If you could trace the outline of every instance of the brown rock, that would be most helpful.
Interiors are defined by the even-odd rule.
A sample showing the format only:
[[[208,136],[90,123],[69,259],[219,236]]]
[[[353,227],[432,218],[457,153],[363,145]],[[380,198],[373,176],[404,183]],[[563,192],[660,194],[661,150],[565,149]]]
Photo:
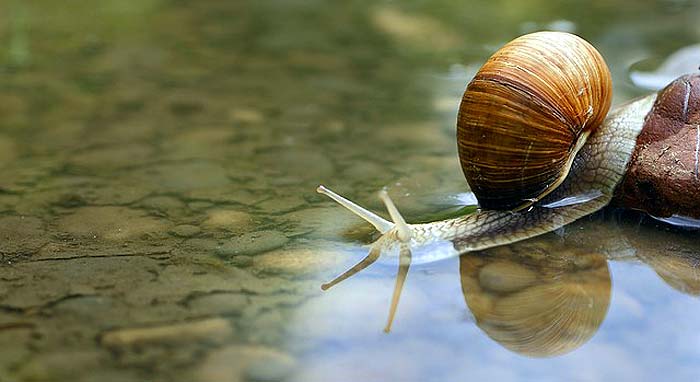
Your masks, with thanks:
[[[627,208],[642,210],[659,217],[667,217],[674,214],[696,218],[700,218],[700,171],[699,167],[700,153],[700,73],[680,77],[661,91],[652,110],[648,116],[629,165],[625,178],[616,193],[616,203]]]

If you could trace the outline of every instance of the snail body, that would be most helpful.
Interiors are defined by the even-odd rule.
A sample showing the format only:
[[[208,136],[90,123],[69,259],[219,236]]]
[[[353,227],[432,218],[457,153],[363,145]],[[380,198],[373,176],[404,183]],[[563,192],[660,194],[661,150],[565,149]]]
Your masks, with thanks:
[[[458,145],[464,173],[479,202],[480,210],[465,216],[422,224],[407,224],[384,190],[379,192],[393,221],[388,221],[320,185],[317,189],[373,225],[382,235],[371,246],[367,257],[332,281],[321,286],[325,290],[369,266],[384,253],[399,257],[399,269],[388,321],[385,331],[389,331],[404,280],[411,262],[425,263],[519,241],[553,231],[582,217],[598,211],[612,202],[623,207],[639,209],[650,197],[648,186],[629,187],[630,161],[633,168],[653,166],[639,157],[654,139],[681,140],[682,151],[661,154],[676,155],[687,176],[684,192],[674,192],[664,199],[666,215],[690,212],[690,216],[700,219],[700,200],[692,195],[700,195],[700,179],[697,171],[700,150],[700,75],[690,75],[679,78],[660,92],[629,102],[606,115],[611,97],[609,73],[598,53],[584,40],[566,33],[541,32],[521,37],[497,52],[480,71],[465,91],[458,120]],[[522,62],[508,57],[522,55],[523,50],[554,73],[548,77]],[[553,144],[551,149],[540,145],[536,138]],[[685,142],[691,134],[697,131],[697,141]],[[654,124],[660,115],[665,122]],[[584,64],[579,60],[593,60]],[[680,159],[691,162],[686,165]]]

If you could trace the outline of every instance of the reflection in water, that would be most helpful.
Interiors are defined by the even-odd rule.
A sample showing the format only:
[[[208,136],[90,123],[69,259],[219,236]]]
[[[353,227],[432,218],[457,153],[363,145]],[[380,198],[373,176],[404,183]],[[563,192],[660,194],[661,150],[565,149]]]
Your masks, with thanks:
[[[595,333],[605,318],[610,301],[611,280],[606,259],[600,253],[580,252],[543,240],[532,240],[527,242],[464,255],[460,259],[460,274],[464,297],[480,328],[493,339],[511,351],[531,357],[547,357],[560,355],[573,351],[588,341]]]
[[[700,296],[700,271],[698,267],[700,263],[700,254],[680,253],[678,254],[645,254],[642,258],[668,285],[683,293],[691,295]]]
[[[666,233],[665,240],[657,240],[653,231],[659,227],[648,225],[638,227],[639,232],[636,232],[625,241],[634,249],[637,258],[652,268],[664,282],[676,290],[689,295],[700,296],[700,244],[697,231],[691,230],[674,229]]]
[[[634,64],[630,69],[629,77],[633,84],[641,88],[651,90],[660,90],[674,79],[682,75],[697,72],[700,61],[700,44],[696,44],[684,47],[672,54],[654,71],[641,71],[636,69]],[[643,64],[643,62],[637,64]]]
[[[700,259],[700,243],[697,232],[675,230],[633,213],[608,210],[573,224],[560,231],[519,243],[411,268],[393,333],[383,336],[381,329],[391,297],[379,292],[391,288],[396,265],[370,267],[345,283],[303,305],[291,325],[292,343],[303,343],[301,368],[294,381],[317,381],[398,380],[402,381],[457,380],[542,380],[586,380],[695,380],[698,371],[697,318],[700,314],[700,305],[693,295],[700,291],[697,264]],[[348,245],[346,256],[362,254],[356,246]],[[464,316],[470,310],[473,319]]]

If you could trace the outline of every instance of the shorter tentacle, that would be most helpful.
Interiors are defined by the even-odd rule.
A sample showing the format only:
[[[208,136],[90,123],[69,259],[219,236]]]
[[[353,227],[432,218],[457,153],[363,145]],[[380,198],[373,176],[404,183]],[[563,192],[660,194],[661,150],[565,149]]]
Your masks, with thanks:
[[[327,283],[322,284],[321,289],[325,291],[330,288],[368,267],[368,266],[372,264],[380,257],[381,251],[375,243],[371,248],[368,254],[365,258],[355,265],[331,281]]]

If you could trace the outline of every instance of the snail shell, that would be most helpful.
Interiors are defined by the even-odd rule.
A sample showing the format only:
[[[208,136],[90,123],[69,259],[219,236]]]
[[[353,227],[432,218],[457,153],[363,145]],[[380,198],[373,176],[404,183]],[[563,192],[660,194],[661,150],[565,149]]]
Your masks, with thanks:
[[[610,107],[612,88],[610,73],[601,55],[586,41],[572,34],[557,32],[537,32],[519,37],[507,44],[490,57],[466,88],[459,110],[457,129],[457,137],[460,161],[465,176],[482,209],[505,210],[518,210],[529,206],[556,188],[567,175],[574,157],[589,135],[604,119]]]

